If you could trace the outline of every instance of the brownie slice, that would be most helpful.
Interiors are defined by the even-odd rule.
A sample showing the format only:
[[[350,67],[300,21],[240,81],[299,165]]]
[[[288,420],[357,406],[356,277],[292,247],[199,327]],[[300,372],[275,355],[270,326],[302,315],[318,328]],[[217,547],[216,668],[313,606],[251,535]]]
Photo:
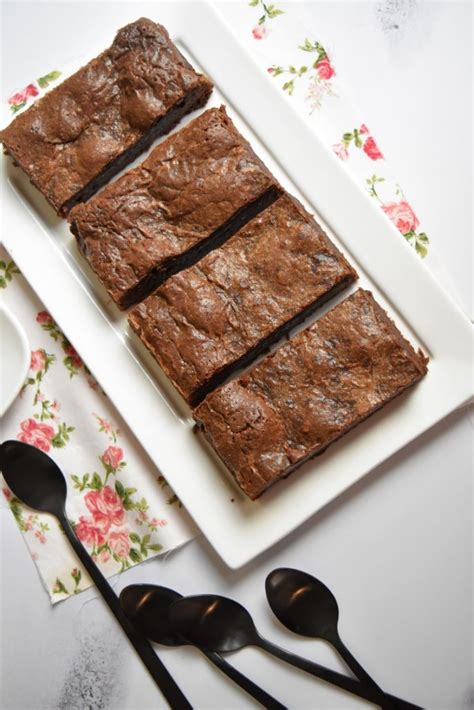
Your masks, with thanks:
[[[155,138],[168,132],[187,113],[205,104],[212,90],[212,84],[206,77],[196,72],[171,41],[165,28],[144,17],[119,30],[111,46],[17,117],[0,135],[5,150],[24,171],[60,215],[65,215],[74,204],[86,199],[149,146]]]
[[[193,414],[217,453],[232,473],[241,489],[252,499],[257,498],[274,482],[290,473],[309,458],[320,453],[331,443],[423,377],[427,371],[427,359],[421,351],[415,352],[369,291],[359,290],[241,377],[227,384],[209,395]]]
[[[140,166],[127,172],[86,204],[78,205],[70,214],[71,228],[77,239],[79,247],[113,299],[123,309],[143,299],[172,274],[194,263],[206,253],[227,239],[246,222],[275,199],[281,191],[277,182],[227,116],[225,108],[209,110],[157,146]]]
[[[153,294],[131,312],[129,322],[183,396],[191,405],[195,405],[237,368],[245,365],[320,305],[357,278],[356,273],[314,220],[294,198],[285,194],[251,221],[223,245],[206,256],[193,266],[173,276]]]

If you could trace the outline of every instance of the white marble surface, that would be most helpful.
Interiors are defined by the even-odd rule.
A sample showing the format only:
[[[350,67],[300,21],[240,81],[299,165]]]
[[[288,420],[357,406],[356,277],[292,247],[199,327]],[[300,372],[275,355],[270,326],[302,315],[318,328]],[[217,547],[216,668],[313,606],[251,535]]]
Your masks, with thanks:
[[[339,668],[339,663],[324,643],[297,639],[277,625],[265,604],[263,583],[267,572],[279,565],[307,568],[327,582],[340,601],[342,637],[385,689],[426,707],[450,710],[473,707],[472,648],[472,413],[459,411],[366,477],[364,481],[248,567],[236,572],[226,569],[202,537],[167,559],[141,565],[114,581],[117,590],[135,581],[163,583],[184,593],[215,592],[235,597],[249,608],[263,633],[290,649]],[[467,310],[471,300],[472,199],[472,7],[470,3],[388,0],[379,2],[312,2],[305,5],[310,30],[330,39],[338,58],[338,70],[356,99],[405,190],[423,219],[446,275],[442,277]],[[140,709],[162,707],[161,698],[103,603],[88,591],[52,609],[9,511],[0,510],[1,607],[1,647],[0,706],[5,710]],[[59,57],[71,58],[68,34],[60,31],[65,14],[75,7],[74,32],[89,35],[95,23],[112,14],[116,27],[140,13],[158,16],[159,4],[95,2],[91,13],[87,3],[3,2],[1,62],[9,78],[25,75],[24,63],[49,68]],[[231,661],[292,708],[353,708],[364,705],[252,649],[234,655]],[[253,707],[249,700],[190,649],[164,649],[159,652],[196,707],[214,709]]]

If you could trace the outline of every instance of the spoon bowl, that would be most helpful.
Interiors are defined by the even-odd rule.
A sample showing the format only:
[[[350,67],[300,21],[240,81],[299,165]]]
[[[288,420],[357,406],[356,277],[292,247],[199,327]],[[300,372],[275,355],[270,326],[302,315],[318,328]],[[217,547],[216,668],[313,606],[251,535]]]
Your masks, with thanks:
[[[267,598],[272,610],[281,623],[296,634],[314,638],[332,639],[334,631],[337,626],[339,615],[339,611],[336,599],[330,590],[319,580],[304,572],[288,568],[278,568],[268,575],[265,585]]]
[[[178,646],[183,645],[184,641],[174,630],[168,616],[168,610],[171,604],[182,597],[179,593],[166,587],[147,584],[130,585],[123,589],[119,596],[120,603],[125,613],[134,623],[146,637],[156,643],[168,646]]]
[[[258,639],[258,635],[252,619],[247,610],[236,601],[216,595],[198,595],[184,598],[173,603],[169,611],[170,620],[177,632],[191,643],[207,651],[214,651],[220,653],[226,653],[239,650]]]
[[[43,512],[47,512],[59,517],[64,514],[67,491],[67,485],[63,474],[54,461],[46,454],[37,448],[23,442],[7,440],[0,447],[0,467],[7,484],[12,491],[23,503],[32,508]]]

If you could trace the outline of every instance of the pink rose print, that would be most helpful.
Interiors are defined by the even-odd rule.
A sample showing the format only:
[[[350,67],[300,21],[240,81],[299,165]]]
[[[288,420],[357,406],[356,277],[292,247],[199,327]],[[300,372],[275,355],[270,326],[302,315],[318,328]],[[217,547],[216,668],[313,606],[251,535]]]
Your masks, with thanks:
[[[123,458],[123,451],[120,447],[114,446],[109,446],[105,451],[102,456],[102,460],[105,465],[110,467],[115,470],[118,468]]]
[[[349,153],[345,146],[343,144],[339,143],[333,145],[332,148],[335,154],[342,160],[347,160],[349,157]]]
[[[36,321],[41,324],[53,324],[53,320],[49,313],[46,311],[41,311],[37,313],[36,317]]]
[[[117,532],[112,532],[109,537],[108,542],[113,554],[122,559],[127,557],[130,551],[130,543],[128,533],[125,531],[119,531]]]
[[[33,97],[38,96],[39,92],[35,85],[31,83],[25,88],[24,92],[25,91],[27,97]]]
[[[45,544],[46,542],[46,538],[44,534],[39,530],[37,530],[34,534],[41,544]]]
[[[100,555],[100,561],[103,563],[107,563],[110,558],[110,553],[107,551],[109,550],[103,550]]]
[[[121,525],[124,519],[124,511],[122,501],[114,490],[106,485],[101,491],[90,491],[86,494],[84,499],[87,507],[92,514],[95,525],[97,526],[104,535],[109,531],[111,525]]]
[[[102,491],[102,497],[107,508],[108,513],[113,525],[118,525],[122,524],[124,517],[124,510],[122,502],[117,493],[109,486],[105,486]]]
[[[91,519],[81,516],[75,527],[75,533],[80,541],[92,547],[103,545],[105,542],[105,536],[101,530],[97,527]]]
[[[403,235],[416,230],[419,225],[419,221],[412,208],[406,200],[402,200],[398,203],[392,202],[382,205],[382,209]]]
[[[359,133],[361,134],[365,134],[369,133],[369,130],[366,124],[361,124],[360,128],[359,129]]]
[[[92,514],[93,518],[93,523],[104,537],[108,533],[111,523],[106,506],[102,499],[101,492],[99,491],[89,491],[84,498],[85,503],[88,509]]]
[[[4,496],[7,501],[10,501],[12,498],[12,494],[10,490],[8,488],[4,487],[2,490]]]
[[[21,91],[14,94],[8,100],[9,105],[17,105],[27,101],[28,98],[37,96],[39,92],[34,84],[30,84]]]
[[[372,137],[368,137],[363,146],[363,149],[367,156],[373,160],[383,159],[383,155],[379,149],[375,141]]]
[[[101,428],[104,432],[108,433],[112,431],[112,426],[110,422],[104,418],[99,416],[95,415],[99,423]]]
[[[30,369],[36,372],[38,372],[45,369],[46,363],[46,358],[44,350],[38,349],[39,350],[32,351],[31,354]]]
[[[331,79],[335,75],[335,71],[331,65],[329,59],[326,57],[317,62],[316,68],[319,78],[326,80]]]
[[[261,25],[256,25],[252,30],[252,34],[254,38],[254,39],[261,40],[267,37],[269,33],[269,29],[264,25],[263,24]]]
[[[18,440],[36,447],[45,452],[49,451],[51,446],[51,442],[55,434],[54,428],[46,424],[38,422],[31,417],[20,424],[22,431],[17,436]]]
[[[20,104],[24,102],[26,102],[26,95],[24,91],[20,91],[22,92],[18,92],[13,95],[8,99],[8,103],[11,105],[15,105]]]
[[[81,358],[73,346],[70,344],[64,347],[64,351],[67,356],[71,358],[72,364],[75,368],[79,368],[82,366],[83,362]]]

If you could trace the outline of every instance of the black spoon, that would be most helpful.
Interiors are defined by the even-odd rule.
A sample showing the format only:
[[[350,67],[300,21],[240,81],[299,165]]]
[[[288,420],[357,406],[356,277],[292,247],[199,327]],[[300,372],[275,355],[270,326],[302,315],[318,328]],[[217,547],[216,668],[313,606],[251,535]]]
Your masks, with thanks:
[[[286,662],[336,686],[377,704],[373,693],[366,690],[358,681],[287,651],[260,636],[248,611],[236,601],[217,595],[200,595],[198,596],[184,597],[174,602],[169,609],[169,618],[173,627],[178,634],[201,649],[221,653],[233,652],[250,645],[257,646]],[[410,708],[419,710],[418,706],[388,695],[391,702],[401,708]]]
[[[166,587],[148,584],[141,584],[137,585],[130,585],[123,589],[119,598],[123,610],[144,636],[157,643],[169,646],[180,646],[188,642],[176,633],[168,617],[168,611],[171,604],[182,597],[179,593]],[[285,706],[280,703],[236,669],[217,653],[206,651],[202,651],[211,662],[265,707],[274,710],[285,710]]]
[[[75,535],[66,515],[65,505],[67,494],[66,481],[61,471],[52,459],[43,452],[27,444],[16,441],[6,441],[0,447],[0,468],[7,484],[16,497],[31,508],[54,515],[60,523],[71,545],[101,594],[122,627],[169,704],[173,708],[191,710],[192,707],[162,662],[156,654],[148,640],[141,636],[122,610],[117,596]]]
[[[342,642],[337,627],[339,612],[337,602],[333,594],[324,584],[314,577],[304,572],[287,568],[280,568],[271,572],[267,577],[265,585],[267,599],[272,610],[281,623],[291,631],[304,636],[324,639],[332,645],[359,680],[362,686],[376,701],[381,707],[393,709],[395,705],[362,667]]]

